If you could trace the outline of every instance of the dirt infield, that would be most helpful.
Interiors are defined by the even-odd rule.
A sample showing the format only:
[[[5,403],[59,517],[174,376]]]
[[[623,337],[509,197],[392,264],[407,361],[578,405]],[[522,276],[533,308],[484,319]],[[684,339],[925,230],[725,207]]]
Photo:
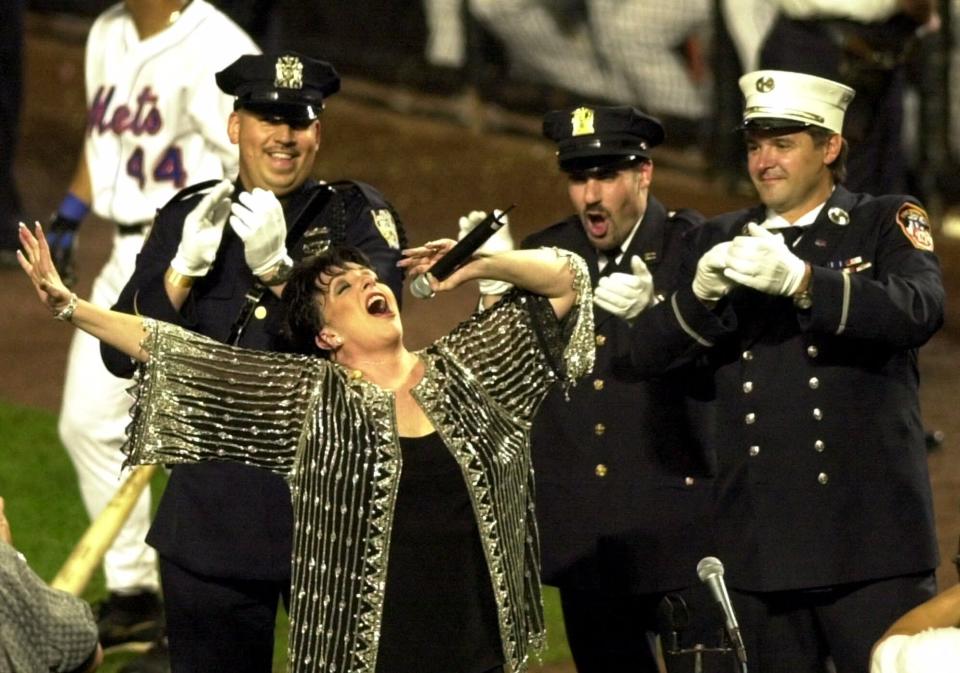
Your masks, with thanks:
[[[324,141],[317,175],[331,179],[354,178],[375,184],[392,200],[404,219],[412,243],[455,234],[457,217],[468,211],[518,204],[512,219],[517,239],[567,214],[568,204],[562,178],[558,175],[551,146],[532,135],[471,131],[461,123],[424,112],[423,106],[407,105],[414,112],[400,113],[370,102],[372,88],[366,83],[346,81],[341,95],[331,100],[324,118]],[[83,131],[82,74],[82,31],[70,23],[53,31],[48,21],[29,17],[25,114],[18,156],[19,181],[28,216],[44,220],[58,202],[69,179]],[[58,408],[70,330],[51,321],[17,271],[0,271],[0,400],[53,410]],[[943,561],[939,576],[943,587],[956,582],[956,574],[949,562],[956,552],[960,520],[960,456],[956,440],[960,435],[960,416],[956,413],[958,343],[945,331],[922,351],[923,401],[927,426],[945,431],[946,443],[930,457]],[[743,195],[730,195],[702,176],[695,158],[666,151],[655,172],[654,193],[669,206],[695,207],[709,216],[744,204]],[[407,296],[404,300],[409,345],[417,347],[444,332],[469,311],[475,295],[467,289],[424,303]],[[88,221],[81,232],[79,292],[86,293],[106,253],[111,230],[104,222]],[[956,242],[938,241],[951,288],[957,281],[960,258]],[[412,100],[407,93],[397,92],[385,96],[394,103]],[[527,126],[536,128],[536,119],[528,119]]]

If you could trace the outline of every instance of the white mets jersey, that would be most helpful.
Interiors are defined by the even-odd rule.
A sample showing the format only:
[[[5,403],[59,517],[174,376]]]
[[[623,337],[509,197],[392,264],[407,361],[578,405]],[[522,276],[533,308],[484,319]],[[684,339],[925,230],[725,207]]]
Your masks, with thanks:
[[[192,0],[174,21],[162,31],[141,41],[129,12],[122,2],[104,11],[94,22],[87,40],[85,70],[87,109],[85,153],[91,180],[93,211],[100,217],[120,223],[133,224],[152,220],[156,211],[184,186],[201,181],[237,175],[238,150],[228,139],[227,122],[233,99],[218,89],[214,74],[245,54],[259,54],[259,48],[241,28],[205,0]]]

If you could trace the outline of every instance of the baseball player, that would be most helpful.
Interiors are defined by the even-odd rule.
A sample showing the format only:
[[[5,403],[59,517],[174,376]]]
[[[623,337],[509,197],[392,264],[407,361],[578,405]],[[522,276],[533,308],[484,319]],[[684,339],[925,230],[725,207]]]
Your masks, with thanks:
[[[233,99],[217,89],[213,74],[243,54],[260,52],[256,45],[239,27],[205,0],[126,0],[107,9],[94,21],[86,45],[85,78],[88,112],[84,149],[68,192],[53,218],[49,239],[58,267],[71,279],[78,227],[89,211],[116,224],[109,259],[94,282],[90,301],[110,307],[133,271],[135,260],[157,209],[190,182],[236,175],[237,157],[225,130]],[[59,425],[59,434],[77,470],[81,493],[91,519],[100,512],[119,485],[123,457],[120,451],[128,420],[129,382],[109,374],[100,359],[97,340],[77,331],[70,348]],[[99,613],[100,640],[105,647],[131,641],[153,641],[161,624],[155,552],[143,542],[149,525],[149,490],[141,499],[104,560],[108,596]]]

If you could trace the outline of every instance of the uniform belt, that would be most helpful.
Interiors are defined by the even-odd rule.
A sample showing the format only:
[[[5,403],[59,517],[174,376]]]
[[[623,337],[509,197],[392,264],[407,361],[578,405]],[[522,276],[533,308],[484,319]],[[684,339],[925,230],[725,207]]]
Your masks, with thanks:
[[[142,235],[145,234],[150,226],[151,222],[140,222],[142,223],[128,224],[122,224],[118,223],[116,226],[118,236]]]

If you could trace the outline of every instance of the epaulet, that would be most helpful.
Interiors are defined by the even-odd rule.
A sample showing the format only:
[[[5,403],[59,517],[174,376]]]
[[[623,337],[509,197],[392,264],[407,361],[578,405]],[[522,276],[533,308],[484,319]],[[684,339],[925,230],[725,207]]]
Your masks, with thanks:
[[[172,197],[168,203],[176,203],[184,200],[207,189],[211,188],[221,182],[221,180],[213,179],[191,185],[179,191]]]
[[[667,212],[668,218],[672,220],[683,220],[697,226],[706,221],[704,216],[697,210],[689,208],[680,208],[682,209],[670,210]]]
[[[340,180],[328,184],[339,193],[344,194],[351,191],[355,191],[360,193],[366,201],[372,204],[388,204],[386,197],[375,187],[365,182],[352,180]]]
[[[339,180],[332,182],[326,182],[320,183],[338,192],[344,192],[355,188],[362,189],[361,183],[351,180]]]

